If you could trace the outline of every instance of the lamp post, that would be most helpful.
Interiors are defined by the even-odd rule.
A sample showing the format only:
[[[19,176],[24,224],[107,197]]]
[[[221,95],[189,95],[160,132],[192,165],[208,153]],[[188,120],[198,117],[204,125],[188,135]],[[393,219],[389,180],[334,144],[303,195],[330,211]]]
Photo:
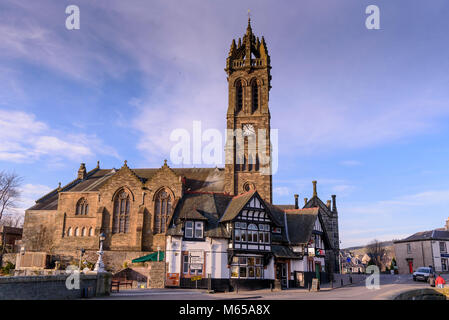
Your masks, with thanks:
[[[81,273],[81,270],[82,258],[85,252],[85,249],[81,248],[80,251],[80,255],[79,266],[79,270]]]
[[[97,252],[99,256],[98,255],[98,259],[95,265],[94,271],[98,272],[98,273],[102,272],[106,272],[106,270],[104,268],[104,264],[102,258],[103,253],[104,255],[103,248],[103,241],[104,241],[106,237],[104,233],[101,233],[99,237],[100,243],[100,248],[98,252]]]

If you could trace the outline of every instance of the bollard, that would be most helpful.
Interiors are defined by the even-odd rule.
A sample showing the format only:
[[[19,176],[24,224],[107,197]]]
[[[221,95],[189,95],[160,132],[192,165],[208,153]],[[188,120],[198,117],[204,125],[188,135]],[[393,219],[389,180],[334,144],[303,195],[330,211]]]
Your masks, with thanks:
[[[341,279],[341,286],[343,286],[343,279]]]
[[[352,276],[350,276],[350,282],[352,285]]]

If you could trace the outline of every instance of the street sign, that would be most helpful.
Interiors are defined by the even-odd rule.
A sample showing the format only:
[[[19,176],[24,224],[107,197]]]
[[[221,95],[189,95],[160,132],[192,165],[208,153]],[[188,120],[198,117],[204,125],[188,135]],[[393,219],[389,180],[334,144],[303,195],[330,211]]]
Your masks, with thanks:
[[[191,270],[202,270],[203,266],[202,264],[191,264],[190,267]]]
[[[193,276],[192,278],[191,276],[191,281],[197,281],[202,279],[202,276]]]
[[[191,256],[190,259],[190,263],[193,264],[202,264],[203,262],[203,257],[201,256]]]

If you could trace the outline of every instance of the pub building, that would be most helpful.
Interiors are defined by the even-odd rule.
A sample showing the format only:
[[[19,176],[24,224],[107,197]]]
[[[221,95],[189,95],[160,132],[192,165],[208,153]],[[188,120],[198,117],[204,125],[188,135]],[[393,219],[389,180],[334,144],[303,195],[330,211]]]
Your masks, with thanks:
[[[255,189],[237,196],[217,193],[187,193],[175,210],[173,218],[167,231],[166,255],[167,271],[167,286],[176,286],[190,288],[207,288],[219,291],[231,291],[241,289],[249,290],[253,289],[272,288],[307,287],[314,277],[326,282],[325,255],[330,246],[320,214],[320,208],[313,208],[284,210],[263,200]]]

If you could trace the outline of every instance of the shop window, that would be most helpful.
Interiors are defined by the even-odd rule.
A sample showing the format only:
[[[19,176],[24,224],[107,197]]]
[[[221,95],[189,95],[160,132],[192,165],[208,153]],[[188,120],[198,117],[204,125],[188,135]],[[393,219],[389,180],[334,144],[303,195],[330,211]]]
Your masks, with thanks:
[[[263,278],[263,259],[260,257],[233,257],[231,268],[231,277],[234,278],[257,279]]]

